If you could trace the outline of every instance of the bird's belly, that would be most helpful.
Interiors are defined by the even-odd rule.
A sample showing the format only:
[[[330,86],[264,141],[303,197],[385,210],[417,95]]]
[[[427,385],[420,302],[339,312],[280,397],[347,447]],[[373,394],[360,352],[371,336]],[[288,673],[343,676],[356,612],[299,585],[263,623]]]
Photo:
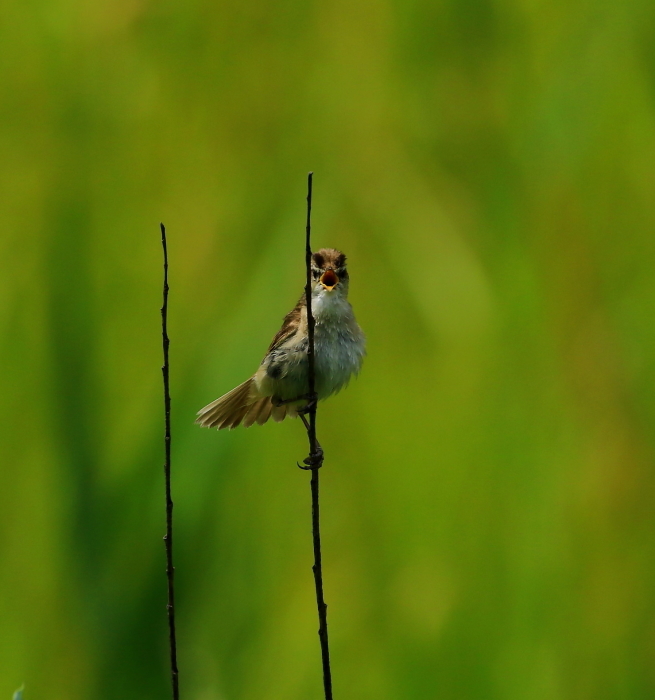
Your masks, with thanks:
[[[351,376],[359,371],[364,353],[363,344],[357,342],[352,333],[337,329],[328,329],[317,327],[315,338],[315,380],[317,396],[322,399],[338,391],[347,384]],[[266,357],[255,378],[260,393],[287,400],[302,396],[308,392],[306,343],[299,346],[280,348],[273,357]]]
[[[363,348],[352,335],[349,331],[343,329],[323,330],[317,334],[315,339],[316,359],[316,390],[319,398],[325,398],[338,391],[346,385],[353,374],[359,371],[363,357]]]

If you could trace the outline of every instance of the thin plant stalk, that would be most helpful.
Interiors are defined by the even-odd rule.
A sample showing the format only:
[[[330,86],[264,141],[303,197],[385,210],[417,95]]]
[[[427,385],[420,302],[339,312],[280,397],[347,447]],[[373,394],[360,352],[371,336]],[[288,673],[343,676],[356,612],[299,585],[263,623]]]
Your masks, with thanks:
[[[162,368],[164,391],[165,425],[165,461],[164,465],[166,510],[166,533],[164,537],[167,564],[166,569],[168,589],[167,615],[168,619],[172,692],[173,700],[179,700],[179,694],[175,618],[175,600],[173,554],[173,503],[171,495],[171,428],[170,421],[171,405],[169,379],[169,340],[167,328],[168,294],[169,290],[168,279],[168,259],[165,227],[162,222],[161,229],[164,263],[163,304],[161,309],[162,323],[162,337],[164,364]]]
[[[323,463],[323,453],[316,438],[316,421],[317,399],[315,387],[315,355],[314,340],[315,320],[312,313],[311,277],[311,262],[312,258],[311,241],[311,214],[313,173],[309,172],[308,178],[306,237],[306,284],[305,288],[308,330],[308,366],[309,402],[308,421],[301,415],[307,431],[310,453],[306,463],[311,471],[312,529],[314,557],[313,571],[315,584],[319,624],[318,632],[321,650],[325,700],[332,700],[332,682],[330,664],[327,619],[327,605],[324,598],[323,587],[319,508],[319,470]]]

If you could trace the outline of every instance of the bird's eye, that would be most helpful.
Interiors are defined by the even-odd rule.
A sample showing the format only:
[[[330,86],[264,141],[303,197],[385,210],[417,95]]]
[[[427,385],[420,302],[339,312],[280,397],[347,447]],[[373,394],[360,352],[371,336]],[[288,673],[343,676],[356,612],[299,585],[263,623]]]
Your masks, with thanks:
[[[312,273],[314,279],[318,279],[320,275],[320,271],[313,268]]]

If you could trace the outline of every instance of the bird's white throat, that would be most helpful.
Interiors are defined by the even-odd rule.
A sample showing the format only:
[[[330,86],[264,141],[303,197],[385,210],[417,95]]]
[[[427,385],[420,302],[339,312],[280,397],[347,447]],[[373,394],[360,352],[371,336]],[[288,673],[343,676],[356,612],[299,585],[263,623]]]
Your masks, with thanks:
[[[353,316],[352,308],[345,295],[338,290],[330,291],[322,289],[312,295],[312,313],[317,323],[329,323],[332,321],[337,321],[345,316],[349,318]]]

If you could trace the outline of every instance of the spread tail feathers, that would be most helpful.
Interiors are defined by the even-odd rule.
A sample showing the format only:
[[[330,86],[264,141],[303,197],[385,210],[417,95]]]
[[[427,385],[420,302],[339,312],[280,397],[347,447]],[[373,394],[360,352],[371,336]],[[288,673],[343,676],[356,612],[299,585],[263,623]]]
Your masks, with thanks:
[[[252,377],[226,394],[209,404],[198,412],[196,422],[204,427],[214,427],[218,429],[233,429],[243,423],[244,427],[249,427],[256,422],[262,426],[271,416],[276,423],[282,421],[288,415],[295,418],[297,414],[295,406],[290,405],[274,406],[270,397],[261,397],[258,393]]]

